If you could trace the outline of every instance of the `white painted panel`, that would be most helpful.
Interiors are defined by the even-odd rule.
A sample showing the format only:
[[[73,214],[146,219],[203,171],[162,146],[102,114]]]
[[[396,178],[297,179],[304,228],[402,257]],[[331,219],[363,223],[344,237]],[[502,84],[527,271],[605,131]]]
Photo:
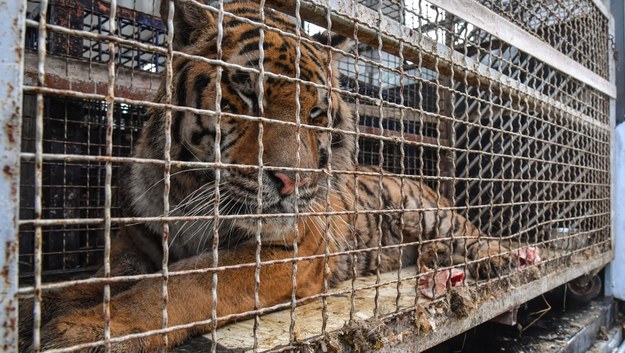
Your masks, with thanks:
[[[606,273],[606,294],[611,295],[621,300],[625,300],[625,122],[616,127],[615,131],[614,150],[614,187],[613,191],[615,200],[613,213],[615,254],[614,260],[608,265]]]

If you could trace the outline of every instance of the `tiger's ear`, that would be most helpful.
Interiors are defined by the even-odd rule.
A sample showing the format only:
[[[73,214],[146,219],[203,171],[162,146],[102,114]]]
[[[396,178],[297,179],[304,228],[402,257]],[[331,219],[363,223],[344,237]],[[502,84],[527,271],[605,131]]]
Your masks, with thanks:
[[[179,50],[184,47],[196,42],[200,35],[215,26],[215,20],[213,15],[207,10],[200,6],[206,1],[198,0],[161,0],[160,13],[163,21],[166,27],[168,22],[170,1],[174,4],[174,14],[173,23],[174,31],[173,46],[175,50]]]
[[[356,45],[355,41],[342,35],[330,32],[326,30],[327,31],[317,33],[313,35],[313,39],[321,44],[328,45],[328,42],[334,48],[338,49],[346,53],[350,53],[354,49]],[[337,59],[343,56],[341,55]]]

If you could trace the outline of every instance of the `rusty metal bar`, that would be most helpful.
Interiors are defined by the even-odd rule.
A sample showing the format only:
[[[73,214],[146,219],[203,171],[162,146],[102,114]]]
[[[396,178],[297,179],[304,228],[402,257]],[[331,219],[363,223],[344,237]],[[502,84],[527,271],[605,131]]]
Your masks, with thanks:
[[[22,95],[24,43],[25,30],[24,26],[26,3],[22,1],[0,1],[0,12],[4,17],[0,24],[0,93],[0,122],[3,130],[0,136],[0,155],[2,174],[0,181],[0,223],[1,227],[0,236],[0,268],[2,268],[2,278],[0,285],[0,346],[4,352],[18,352],[17,306],[18,278],[18,225],[20,165],[19,154],[21,141],[20,136],[22,108]]]
[[[161,262],[161,268],[162,277],[161,290],[162,310],[161,314],[162,324],[162,329],[166,329],[169,324],[168,308],[169,298],[168,294],[169,268],[169,246],[170,228],[168,222],[163,223],[161,243],[163,254]],[[163,159],[165,163],[163,170],[163,215],[170,215],[170,201],[169,197],[171,177],[171,139],[172,109],[165,109],[165,142]],[[173,25],[174,11],[174,5],[173,1],[169,1],[168,8],[168,20],[166,25],[168,29],[166,40],[167,51],[165,77],[164,87],[165,91],[165,99],[166,103],[171,104],[172,100],[173,76],[173,43],[174,29]],[[162,338],[165,346],[167,346],[168,340],[168,336],[163,333]]]
[[[108,80],[107,74],[108,70],[107,65],[102,63],[91,63],[81,60],[51,56],[46,57],[46,87],[60,89],[69,89],[75,91],[87,93],[95,93],[105,95],[107,90]],[[135,100],[148,100],[155,96],[160,82],[161,74],[156,74],[143,71],[133,70],[123,67],[116,67],[117,72],[115,86],[115,96]],[[24,56],[24,85],[37,85],[37,55],[31,51],[25,51]],[[83,74],[88,71],[90,72],[89,78]]]
[[[35,226],[34,243],[34,258],[33,263],[34,271],[34,293],[32,333],[32,345],[35,352],[41,351],[41,319],[42,315],[41,310],[43,297],[41,289],[42,281],[43,239],[42,226]],[[43,196],[43,178],[42,174],[43,164],[43,160],[44,108],[44,95],[39,92],[36,96],[35,141],[34,202],[34,218],[41,221],[43,214],[42,200]],[[46,25],[47,20],[48,0],[41,0],[41,8],[40,19],[38,23],[37,54],[38,58],[37,63],[37,82],[39,88],[45,85],[45,62],[47,46],[46,43],[48,37]]]

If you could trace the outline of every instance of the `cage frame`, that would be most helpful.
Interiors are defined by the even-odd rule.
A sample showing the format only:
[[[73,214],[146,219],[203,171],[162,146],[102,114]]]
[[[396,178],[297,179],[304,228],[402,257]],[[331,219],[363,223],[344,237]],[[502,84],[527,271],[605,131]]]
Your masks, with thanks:
[[[9,33],[5,38],[13,39],[0,42],[0,77],[9,77],[9,83],[0,85],[0,97],[14,103],[2,105],[0,111],[4,133],[0,135],[0,147],[4,162],[3,170],[5,178],[0,179],[0,201],[2,230],[0,252],[6,255],[0,259],[4,281],[0,282],[0,320],[8,332],[3,337],[3,347],[8,347],[8,351],[17,351],[17,316],[16,305],[18,296],[17,279],[17,255],[18,227],[17,214],[19,199],[20,124],[24,63],[27,56],[23,51],[25,6],[23,2],[8,2],[8,11],[3,13],[11,14],[11,21],[0,21],[0,33]],[[503,300],[495,299],[483,302],[471,318],[450,318],[441,323],[437,331],[424,336],[410,329],[389,347],[381,350],[388,351],[407,349],[423,350],[467,330],[559,285],[605,265],[614,257],[614,246],[611,250],[584,264],[554,272],[517,289]],[[534,46],[539,40],[530,36],[522,38],[532,44],[518,42],[514,45],[525,45],[527,52],[533,55],[548,55],[563,60],[555,60],[563,71],[595,88],[610,97],[610,121],[609,126],[612,130],[612,140],[610,144],[611,161],[614,157],[615,96],[615,81],[614,59],[610,56],[610,79],[606,80],[575,62],[571,62],[564,54]],[[477,78],[486,77],[503,86],[517,87],[517,83],[508,81],[506,77],[499,77],[491,70],[476,63],[472,64],[450,49],[438,44],[417,39],[391,24],[384,24],[383,28],[398,38],[432,50],[434,56],[449,58],[456,65],[474,65],[480,74]],[[333,0],[330,5],[333,28],[338,32],[350,33],[352,29],[344,18],[354,17],[357,12],[362,17],[376,18],[375,12],[346,0]],[[495,23],[513,28],[514,24],[484,7],[467,0],[462,0],[458,6],[438,0],[428,0],[444,9],[461,17],[468,13],[475,20],[484,15],[497,19]],[[301,13],[304,19],[323,25],[327,7],[321,0],[311,0],[303,4]],[[614,35],[614,23],[612,17],[599,0],[591,0],[609,20],[610,34]],[[553,100],[527,90],[537,103],[546,103],[568,110]],[[268,0],[267,4],[282,9],[289,9],[289,2],[282,0]],[[598,123],[581,115],[580,119],[590,124]],[[615,186],[614,173],[612,169],[611,174],[611,190]],[[610,222],[612,241],[614,243],[614,222]],[[615,195],[611,192],[611,209],[613,214]],[[360,40],[368,38],[365,30]],[[390,35],[387,39],[391,44],[395,41]],[[372,34],[371,39],[377,41],[377,34]],[[20,89],[10,89],[11,85]]]
[[[0,156],[2,156],[3,174],[0,180],[0,222],[3,226],[0,232],[0,251],[3,255],[0,259],[0,265],[2,269],[2,280],[0,284],[0,321],[3,333],[0,339],[0,344],[6,351],[17,352],[18,346],[17,308],[18,278],[17,266],[18,242],[17,216],[19,199],[19,166],[20,124],[22,107],[23,60],[24,26],[26,9],[25,2],[18,1],[14,2],[10,1],[0,4],[3,13],[8,17],[6,21],[0,21],[0,34],[4,38],[0,43],[0,98],[4,102],[0,106],[0,122],[3,127],[0,137]]]

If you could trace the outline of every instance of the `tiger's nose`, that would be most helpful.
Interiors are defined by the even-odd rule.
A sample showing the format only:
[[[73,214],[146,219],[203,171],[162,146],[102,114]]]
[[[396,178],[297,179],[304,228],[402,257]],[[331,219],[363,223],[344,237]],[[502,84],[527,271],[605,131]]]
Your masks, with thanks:
[[[277,172],[271,174],[280,181],[281,187],[279,191],[282,196],[287,196],[291,194],[295,191],[296,184],[294,178],[291,177],[283,173]],[[310,178],[302,178],[297,186],[300,187],[305,185],[310,182]]]

